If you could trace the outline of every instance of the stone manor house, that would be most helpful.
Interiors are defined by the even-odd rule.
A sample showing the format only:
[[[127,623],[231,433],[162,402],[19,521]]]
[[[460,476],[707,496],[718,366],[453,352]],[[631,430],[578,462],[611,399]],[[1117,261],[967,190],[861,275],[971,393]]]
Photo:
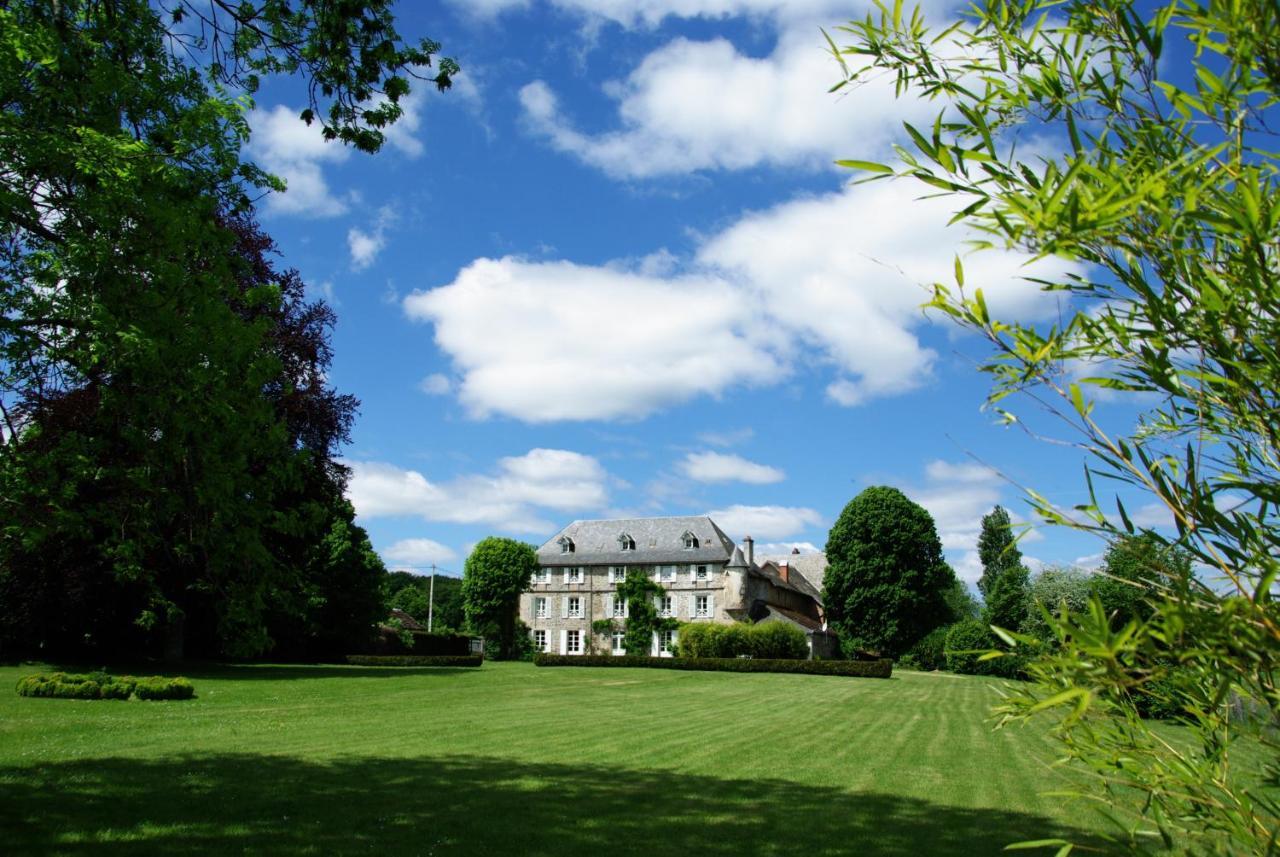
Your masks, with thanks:
[[[629,606],[614,593],[630,568],[640,567],[665,589],[657,604],[661,615],[685,622],[783,621],[801,628],[808,638],[811,656],[834,656],[835,636],[827,631],[821,595],[826,559],[822,554],[793,554],[775,557],[755,557],[753,541],[748,535],[739,547],[707,516],[575,521],[538,548],[539,569],[519,604],[519,616],[531,629],[535,650],[560,654],[625,654],[621,630],[602,635],[592,632],[593,622],[610,619],[618,629],[625,625]],[[651,655],[671,656],[679,632],[653,635]]]

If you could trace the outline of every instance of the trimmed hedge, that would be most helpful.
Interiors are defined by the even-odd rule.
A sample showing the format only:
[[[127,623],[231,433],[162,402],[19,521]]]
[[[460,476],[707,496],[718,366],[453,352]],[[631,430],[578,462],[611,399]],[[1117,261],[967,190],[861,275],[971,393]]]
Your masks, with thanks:
[[[344,660],[347,664],[363,666],[416,667],[480,667],[484,661],[481,655],[468,655],[464,656],[450,655],[347,655]]]
[[[790,673],[877,678],[890,678],[893,662],[889,659],[873,661],[768,659],[740,658],[672,658],[633,656],[563,655],[540,653],[534,657],[534,665],[541,667],[574,666],[579,667],[629,667],[705,671],[721,671],[751,673]]]
[[[111,676],[100,672],[91,674],[71,674],[61,673],[28,675],[19,680],[16,688],[19,695],[38,698],[103,699],[126,700],[132,697],[143,700],[186,700],[194,697],[194,686],[184,677],[169,678],[160,676],[137,678],[130,676]]]
[[[678,655],[683,658],[735,658],[739,656],[749,656],[760,659],[807,659],[809,654],[806,636],[798,627],[778,621],[767,621],[751,625],[742,623],[724,624],[697,622],[682,624],[679,629],[678,642]]]

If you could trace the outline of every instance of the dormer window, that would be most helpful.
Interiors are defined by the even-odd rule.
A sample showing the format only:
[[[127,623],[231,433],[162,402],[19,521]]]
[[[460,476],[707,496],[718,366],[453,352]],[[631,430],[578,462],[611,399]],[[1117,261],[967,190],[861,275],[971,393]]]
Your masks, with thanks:
[[[566,536],[561,538],[559,542],[562,554],[567,554],[575,552],[576,547],[572,539]]]
[[[624,533],[619,536],[618,539],[621,551],[636,551],[636,544],[633,538]]]
[[[686,531],[683,536],[684,549],[689,550],[697,549],[699,546],[699,540],[692,532]]]

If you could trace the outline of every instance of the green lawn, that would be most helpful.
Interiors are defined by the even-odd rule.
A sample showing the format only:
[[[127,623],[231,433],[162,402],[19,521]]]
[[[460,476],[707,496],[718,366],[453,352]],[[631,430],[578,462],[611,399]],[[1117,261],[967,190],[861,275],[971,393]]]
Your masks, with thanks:
[[[199,698],[188,702],[93,702],[20,698],[10,688],[32,668],[0,667],[0,849],[5,853],[344,853],[594,855],[962,855],[995,853],[1010,841],[1066,835],[1083,837],[1097,822],[1087,810],[1041,794],[1063,785],[1062,775],[1048,768],[1054,745],[1035,727],[992,732],[985,714],[995,695],[985,680],[941,674],[897,673],[892,680],[615,669],[539,669],[527,664],[488,664],[478,670],[255,666],[188,669]]]

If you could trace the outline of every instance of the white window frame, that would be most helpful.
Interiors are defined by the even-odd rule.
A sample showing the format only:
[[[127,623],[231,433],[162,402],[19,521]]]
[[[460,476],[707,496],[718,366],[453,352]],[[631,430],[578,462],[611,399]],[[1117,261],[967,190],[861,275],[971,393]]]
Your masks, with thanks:
[[[660,565],[658,568],[658,580],[664,582],[673,582],[676,577],[676,567],[673,565]]]
[[[624,642],[625,638],[625,631],[616,630],[611,633],[610,642],[611,640],[611,652],[615,655],[622,655],[626,653]]]
[[[550,584],[550,569],[545,567],[541,567],[535,571],[532,581],[533,584]]]
[[[582,567],[566,567],[564,573],[566,584],[580,584],[584,582],[584,572]]]
[[[625,618],[627,615],[627,603],[626,599],[615,598],[613,601],[611,618]]]
[[[695,566],[694,567],[694,579],[698,581],[703,581],[708,580],[710,575],[708,566],[704,564],[700,564]]]
[[[535,652],[548,652],[548,632],[544,629],[535,629],[533,632],[533,644]]]
[[[583,651],[583,632],[575,629],[571,629],[567,631],[565,638],[565,650],[564,654],[571,655],[580,655]]]
[[[695,611],[694,609],[695,618],[706,618],[710,616],[710,600],[708,595],[697,595],[695,598]]]
[[[674,615],[675,605],[675,600],[671,594],[659,596],[659,615],[663,618],[669,618]]]
[[[548,599],[545,597],[536,597],[534,600],[534,609],[533,613],[535,619],[544,619],[548,618],[548,609],[547,605]]]
[[[609,573],[609,582],[615,585],[623,583],[625,581],[627,566],[611,566]]]
[[[683,537],[684,549],[687,550],[693,550],[699,548],[699,540],[692,532],[686,532]]]
[[[569,596],[567,609],[568,613],[568,618],[584,618],[584,613],[583,598],[580,596]]]
[[[660,631],[658,638],[658,656],[672,656],[676,643],[676,632],[673,630]]]
[[[576,553],[576,546],[571,538],[563,537],[560,541],[561,550],[562,554]]]
[[[621,552],[634,552],[636,549],[636,542],[629,534],[623,533],[618,538]]]

